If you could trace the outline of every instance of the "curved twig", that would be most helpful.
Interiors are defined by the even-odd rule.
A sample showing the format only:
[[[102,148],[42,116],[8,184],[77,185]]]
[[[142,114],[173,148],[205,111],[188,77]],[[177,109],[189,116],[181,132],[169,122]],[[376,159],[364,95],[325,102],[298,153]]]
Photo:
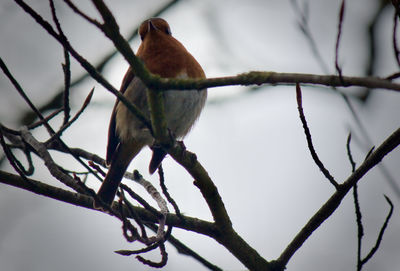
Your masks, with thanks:
[[[328,218],[329,218],[338,207],[343,199],[349,191],[369,170],[375,166],[389,153],[395,148],[400,145],[400,128],[399,128],[389,136],[378,148],[374,150],[362,164],[356,169],[354,173],[350,175],[344,183],[340,185],[339,190],[336,191],[326,202],[313,216],[290,243],[277,260],[276,263],[280,266],[284,267],[295,253],[319,226]]]

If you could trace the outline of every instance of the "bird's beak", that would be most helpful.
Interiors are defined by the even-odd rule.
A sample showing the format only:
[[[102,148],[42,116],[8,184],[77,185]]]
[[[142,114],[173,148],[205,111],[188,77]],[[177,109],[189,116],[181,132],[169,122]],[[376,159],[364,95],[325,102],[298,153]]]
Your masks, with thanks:
[[[152,31],[153,30],[158,30],[158,28],[153,24],[151,20],[148,20],[148,32]]]

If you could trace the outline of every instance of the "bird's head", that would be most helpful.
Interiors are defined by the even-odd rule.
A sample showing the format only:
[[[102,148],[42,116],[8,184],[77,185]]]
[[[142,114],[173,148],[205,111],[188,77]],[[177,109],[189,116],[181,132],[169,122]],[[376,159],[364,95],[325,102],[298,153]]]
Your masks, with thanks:
[[[141,38],[142,42],[144,40],[147,34],[153,31],[158,31],[156,32],[162,33],[166,35],[171,35],[171,31],[169,25],[164,19],[158,18],[150,18],[142,23],[139,29],[139,34]]]

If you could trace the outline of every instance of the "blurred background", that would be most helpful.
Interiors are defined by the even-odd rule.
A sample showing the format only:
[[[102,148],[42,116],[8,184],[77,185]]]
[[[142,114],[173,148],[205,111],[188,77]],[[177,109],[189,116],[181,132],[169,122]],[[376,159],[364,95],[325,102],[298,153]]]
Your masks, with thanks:
[[[217,185],[236,230],[251,245],[268,260],[276,259],[296,234],[334,191],[312,160],[308,150],[302,126],[298,116],[294,86],[265,86],[256,87],[225,87],[209,89],[209,99],[197,125],[185,140],[186,147],[195,153]],[[160,15],[169,22],[173,34],[195,57],[203,67],[208,77],[231,75],[253,70],[325,74],[335,74],[335,45],[340,4],[339,0],[297,1],[180,0]],[[128,244],[122,236],[120,223],[107,215],[69,205],[5,185],[0,183],[0,269],[10,271],[33,270],[150,270],[132,257],[118,256],[113,250],[140,248],[137,244]],[[340,183],[352,172],[346,153],[346,142],[349,131],[353,134],[352,150],[356,163],[360,164],[371,147],[379,144],[400,126],[400,94],[393,91],[344,88],[367,134],[360,127],[341,96],[328,88],[303,86],[303,104],[316,150],[325,165]],[[63,87],[63,48],[12,1],[0,1],[0,56],[35,104],[40,107],[48,103]],[[338,60],[344,75],[361,76],[370,74],[385,77],[398,71],[392,47],[394,9],[388,2],[375,0],[347,0]],[[375,167],[359,182],[359,195],[365,230],[363,253],[364,257],[374,244],[380,228],[389,210],[384,194],[392,199],[395,209],[379,250],[363,270],[398,270],[400,266],[400,196],[388,180],[389,175],[396,188],[400,186],[400,149],[396,149],[384,159],[384,170]],[[287,265],[288,270],[356,270],[357,232],[352,195],[349,194],[338,209],[306,242]],[[88,79],[72,88],[71,98],[72,114],[78,110],[91,88],[96,87],[93,100],[83,115],[62,137],[72,147],[79,147],[104,157],[109,118],[115,98],[93,80]],[[97,29],[76,15],[60,1],[56,1],[57,12],[64,31],[77,51],[93,64],[100,62],[113,48],[112,43]],[[163,164],[169,191],[186,215],[211,220],[209,210],[189,175],[168,157]],[[153,15],[169,1],[107,0],[126,38],[144,20]],[[174,235],[208,260],[226,270],[243,270],[244,266],[225,249],[212,239],[174,228]],[[5,76],[0,72],[0,121],[5,125],[17,129],[27,118],[28,108]],[[169,260],[164,270],[206,270],[203,266],[191,258],[179,255],[172,246],[167,245]],[[103,74],[118,89],[128,64],[118,54],[104,67]],[[157,186],[159,178],[146,174],[151,151],[145,150],[135,159],[130,168],[139,170]],[[36,160],[35,178],[53,185],[61,186],[47,171],[40,161]],[[47,1],[32,0],[26,2],[51,22],[50,10]],[[54,158],[66,168],[73,170],[83,170],[71,157],[53,152]],[[101,19],[89,1],[75,2],[91,16]],[[85,73],[71,57],[72,81]],[[43,128],[35,133],[38,138],[47,139]],[[88,185],[97,190],[99,183],[90,178]],[[139,39],[135,37],[131,43],[134,50],[138,49]],[[157,251],[146,256],[156,261],[159,257]],[[146,195],[142,188],[132,184],[138,193]],[[62,121],[62,116],[51,123],[58,127]],[[12,172],[6,161],[0,168]]]

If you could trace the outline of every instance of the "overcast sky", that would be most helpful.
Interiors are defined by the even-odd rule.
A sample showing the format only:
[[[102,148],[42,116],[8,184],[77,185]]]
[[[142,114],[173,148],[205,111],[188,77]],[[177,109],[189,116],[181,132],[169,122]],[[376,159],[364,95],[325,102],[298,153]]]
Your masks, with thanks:
[[[197,125],[185,140],[186,147],[195,153],[217,185],[234,225],[239,234],[268,260],[276,259],[294,236],[334,191],[312,161],[298,116],[294,86],[265,86],[256,91],[241,87],[210,88],[208,102]],[[294,10],[291,1],[187,0],[181,2],[162,15],[170,24],[172,33],[196,58],[203,67],[208,77],[231,75],[252,70],[309,73],[324,73],[311,51],[309,45],[297,26],[300,15]],[[45,270],[150,270],[132,257],[122,257],[112,252],[119,249],[137,249],[138,245],[128,244],[122,236],[120,223],[108,215],[72,206],[0,184],[0,269],[8,271]],[[12,1],[1,1],[0,6],[0,56],[37,106],[45,103],[62,85],[63,50],[57,43]],[[345,143],[350,130],[358,140],[353,141],[352,148],[357,164],[361,163],[371,145],[365,146],[365,139],[341,97],[328,88],[303,87],[303,105],[317,151],[325,165],[339,182],[344,180],[352,171],[346,155]],[[338,209],[311,237],[289,262],[288,270],[356,270],[356,228],[353,202],[350,194]],[[399,199],[388,185],[380,171],[376,167],[360,182],[359,193],[365,228],[364,256],[373,244],[389,209],[383,195],[388,195],[396,206],[380,249],[364,270],[398,270],[400,266],[400,230]],[[91,79],[73,89],[72,97],[73,113],[77,110],[92,87],[96,89],[92,103],[75,125],[62,137],[70,146],[83,148],[104,157],[109,117],[115,98]],[[365,72],[368,50],[365,27],[378,7],[375,0],[347,0],[339,60],[345,75],[363,76]],[[365,104],[352,98],[353,104],[374,145],[378,145],[400,126],[400,95],[388,90],[375,90]],[[308,15],[310,28],[330,73],[334,73],[334,49],[340,0],[308,1]],[[61,23],[73,46],[88,60],[95,63],[113,47],[103,34],[56,1]],[[209,220],[211,216],[205,203],[189,175],[168,157],[163,164],[169,191],[185,214]],[[243,266],[227,250],[211,239],[174,228],[173,234],[210,261],[226,270],[244,270]],[[165,1],[114,0],[108,2],[125,36],[143,20],[151,16]],[[386,76],[398,71],[393,55],[391,39],[393,8],[387,8],[378,24],[378,50],[377,75]],[[0,121],[12,127],[19,127],[17,120],[28,108],[2,73],[0,73]],[[164,270],[205,270],[200,264],[188,257],[179,255],[173,247],[167,246],[169,261]],[[118,55],[107,65],[104,75],[117,89],[128,66]],[[396,149],[384,159],[385,166],[400,186],[400,150]],[[156,185],[158,176],[147,176],[150,152],[146,149],[130,165],[139,170]],[[37,169],[34,178],[60,186],[43,168],[41,161],[36,161]],[[51,19],[47,1],[31,0],[30,4],[47,19]],[[68,156],[52,153],[68,169],[81,170]],[[89,1],[78,1],[82,8],[94,17],[99,17]],[[82,68],[72,61],[72,78],[82,75]],[[35,135],[42,139],[46,136],[45,131],[38,131]],[[95,189],[100,186],[94,179],[88,183]],[[140,41],[135,40],[132,44],[135,52]],[[141,187],[132,186],[140,193],[145,194]],[[344,92],[355,93],[358,89],[350,88]],[[160,256],[156,253],[148,256],[155,260]],[[3,165],[2,170],[12,170]]]

